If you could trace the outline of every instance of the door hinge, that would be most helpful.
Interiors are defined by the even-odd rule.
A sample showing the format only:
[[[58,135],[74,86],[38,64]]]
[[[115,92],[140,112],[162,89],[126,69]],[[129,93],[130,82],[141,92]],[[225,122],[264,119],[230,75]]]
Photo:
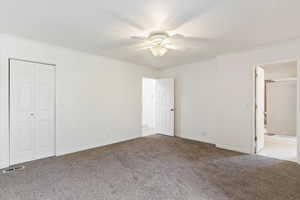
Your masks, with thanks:
[[[255,143],[257,140],[257,136],[255,136],[254,140],[255,138]]]

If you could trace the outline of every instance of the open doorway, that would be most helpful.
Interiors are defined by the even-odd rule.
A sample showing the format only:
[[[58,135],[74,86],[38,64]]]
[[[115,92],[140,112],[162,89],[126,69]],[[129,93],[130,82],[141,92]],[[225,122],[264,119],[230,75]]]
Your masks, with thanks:
[[[142,89],[143,87],[142,96],[143,105],[142,112],[142,135],[145,136],[156,134],[161,134],[170,136],[174,136],[174,79],[160,79],[142,78]]]
[[[143,78],[142,82],[143,86],[142,97],[143,104],[142,113],[142,135],[145,136],[155,134],[155,83],[156,83],[155,79],[147,78]]]
[[[256,92],[255,98],[256,102],[255,109],[255,118],[256,116],[255,125],[255,143],[256,145],[255,150],[257,154],[269,157],[296,162],[298,161],[297,134],[297,80],[297,71],[298,65],[297,61],[291,61],[287,62],[279,62],[277,63],[260,65],[256,67]]]

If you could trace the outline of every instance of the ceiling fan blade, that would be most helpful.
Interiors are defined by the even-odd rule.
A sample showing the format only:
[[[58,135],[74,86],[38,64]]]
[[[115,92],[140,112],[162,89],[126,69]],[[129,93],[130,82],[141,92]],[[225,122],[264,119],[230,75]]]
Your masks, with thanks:
[[[134,36],[129,37],[134,40],[146,41],[148,39],[146,37]]]
[[[152,46],[146,46],[142,47],[139,47],[136,49],[141,50],[146,50],[154,47]]]
[[[186,38],[185,37],[185,36],[181,34],[176,34],[172,36],[171,37],[171,38],[178,39]]]
[[[206,38],[196,37],[183,36],[179,34],[180,35],[175,35],[175,37],[171,37],[170,39],[172,43],[178,44],[184,46],[192,47],[193,48],[202,47],[206,45],[212,45],[210,46],[219,45],[230,44],[230,42],[228,40],[227,42],[223,40]]]
[[[184,41],[199,42],[203,43],[206,42],[211,42],[215,41],[215,40],[207,38],[195,37],[185,36],[180,34],[176,34],[172,36],[171,39],[172,40],[180,40]]]
[[[166,48],[172,50],[176,50],[183,51],[187,50],[185,47],[179,46],[172,44],[169,44],[165,45]]]
[[[132,49],[139,50],[146,50],[154,47],[153,44],[145,42],[143,43],[144,42],[136,44],[132,46],[131,45]]]

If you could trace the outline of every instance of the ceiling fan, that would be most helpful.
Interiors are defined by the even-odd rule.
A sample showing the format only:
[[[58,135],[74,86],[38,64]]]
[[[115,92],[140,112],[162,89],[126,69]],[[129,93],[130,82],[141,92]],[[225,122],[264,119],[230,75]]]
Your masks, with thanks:
[[[154,31],[156,32],[152,32],[146,37],[132,36],[131,39],[133,39],[138,40],[142,42],[141,45],[140,50],[144,50],[149,49],[151,52],[153,56],[162,56],[166,54],[169,50],[186,50],[185,46],[180,46],[180,42],[177,40],[181,40],[188,39],[181,35],[179,34],[171,35],[167,32],[161,31]]]
[[[210,45],[210,46],[214,44],[220,44],[220,41],[217,41],[213,39],[197,37],[188,37],[181,34],[174,34],[172,35],[165,31],[155,31],[150,33],[147,37],[133,36],[132,35],[131,39],[140,41],[141,42],[139,46],[138,47],[139,50],[150,50],[153,56],[163,56],[170,50],[174,50],[185,51],[191,48],[203,48],[203,45],[206,44]]]
[[[132,28],[139,30],[143,32],[154,29],[148,27],[156,27],[158,28],[146,35],[146,37],[136,36],[132,36],[130,41],[128,38],[123,38],[106,45],[103,45],[103,49],[108,47],[113,48],[127,48],[137,50],[149,50],[153,56],[164,56],[167,52],[171,50],[175,50],[184,51],[196,48],[205,48],[208,46],[214,46],[218,47],[221,41],[217,41],[212,38],[188,37],[184,35],[178,34],[173,34],[178,28],[182,26],[191,20],[202,15],[210,10],[216,6],[221,1],[215,0],[211,0],[207,1],[199,1],[195,4],[181,4],[184,5],[184,12],[180,12],[174,13],[162,20],[160,18],[157,22],[155,19],[158,18],[148,12],[149,16],[145,13],[136,13],[141,16],[138,21],[136,15],[124,15],[121,13],[110,10],[106,13],[120,22]],[[137,45],[136,41],[140,42]],[[152,16],[151,19],[147,17]]]

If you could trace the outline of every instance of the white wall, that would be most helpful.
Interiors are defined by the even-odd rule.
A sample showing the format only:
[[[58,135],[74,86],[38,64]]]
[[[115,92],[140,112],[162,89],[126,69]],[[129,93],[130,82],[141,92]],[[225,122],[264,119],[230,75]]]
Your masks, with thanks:
[[[175,78],[175,125],[175,131],[177,136],[215,144],[222,148],[235,150],[243,152],[250,152],[252,132],[252,114],[251,110],[252,106],[252,93],[248,91],[252,91],[252,80],[253,72],[251,66],[243,68],[233,63],[228,67],[224,67],[221,62],[230,62],[224,59],[230,58],[226,56],[197,63],[164,70],[161,73],[160,77],[171,77]]]
[[[267,88],[266,92],[267,100],[267,132],[276,134],[281,135],[296,136],[296,110],[297,104],[296,106],[297,100],[297,81],[279,81],[281,82],[268,83],[266,88]]]
[[[216,143],[220,146],[225,147],[244,152],[253,153],[254,147],[254,111],[254,65],[270,63],[277,61],[292,60],[299,59],[300,55],[300,40],[296,40],[267,47],[243,52],[220,56],[218,57],[219,77],[218,75],[219,94],[218,99],[220,99],[220,103],[218,105],[218,133],[222,136],[217,138]]]
[[[143,67],[55,47],[12,37],[0,38],[0,50],[1,60],[0,75],[1,115],[0,121],[1,131],[0,168],[7,165],[8,134],[7,79],[7,57],[14,57],[53,63],[57,64],[57,146],[58,155],[136,137],[141,136],[142,112],[142,77],[157,76],[157,71]],[[254,146],[254,66],[258,64],[264,64],[278,61],[300,59],[300,40],[295,40],[263,48],[218,56],[216,59],[160,71],[162,77],[175,77],[176,111],[176,135],[197,140],[213,143],[220,147],[253,154]],[[299,117],[296,125],[299,126]],[[300,111],[298,105],[297,114]]]
[[[175,135],[180,137],[202,141],[210,143],[214,143],[216,135],[216,111],[217,101],[216,97],[217,93],[216,83],[217,71],[217,63],[215,59],[207,61],[169,69],[162,71],[160,77],[170,77],[175,78]]]
[[[143,122],[143,136],[151,135],[154,134],[155,126],[155,83],[155,79],[145,78],[143,78]]]
[[[300,40],[295,40],[267,47],[219,56],[214,60],[179,67],[172,69],[166,69],[161,72],[162,77],[176,77],[175,84],[176,101],[176,134],[180,136],[203,141],[210,141],[219,147],[247,153],[254,153],[254,71],[255,65],[260,64],[272,63],[276,61],[293,60],[300,58]],[[201,133],[207,130],[207,135],[205,138]],[[207,118],[203,119],[205,115]]]
[[[8,166],[8,77],[8,59],[9,57],[31,60],[56,64],[57,88],[56,98],[57,104],[57,118],[56,122],[57,146],[57,155],[69,153],[133,138],[140,137],[142,133],[142,77],[156,77],[158,72],[156,70],[128,63],[113,60],[66,49],[28,40],[5,35],[1,35],[0,40],[0,106],[1,113],[0,118],[0,128],[1,126],[0,139],[1,143],[0,150],[0,168]]]

